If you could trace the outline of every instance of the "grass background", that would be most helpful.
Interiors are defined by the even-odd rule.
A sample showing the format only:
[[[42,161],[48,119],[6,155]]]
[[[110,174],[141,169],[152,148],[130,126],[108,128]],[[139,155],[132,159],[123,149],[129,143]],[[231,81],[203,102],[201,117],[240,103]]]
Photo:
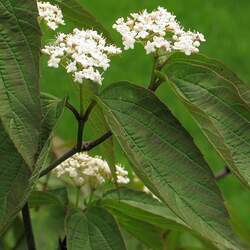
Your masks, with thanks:
[[[201,52],[211,57],[219,59],[226,64],[244,80],[250,84],[250,72],[249,68],[250,56],[250,0],[170,0],[166,1],[156,0],[93,0],[89,1],[85,0],[81,0],[84,6],[98,18],[111,33],[115,41],[121,45],[121,41],[119,35],[112,30],[112,24],[120,16],[126,16],[131,12],[139,11],[145,8],[151,10],[160,5],[175,13],[179,20],[183,23],[185,27],[202,32],[208,41],[201,46]],[[121,57],[115,58],[112,62],[110,70],[105,74],[104,87],[113,82],[123,80],[128,80],[145,86],[149,81],[152,63],[152,58],[146,55],[142,48],[139,45],[135,50],[127,51]],[[230,176],[223,180],[219,184],[223,192],[233,219],[236,228],[244,237],[250,241],[249,237],[250,227],[250,197],[249,192],[234,177]],[[46,63],[46,57],[43,60],[43,68],[41,73],[42,85],[42,90],[60,97],[67,95],[71,96],[71,102],[76,103],[76,92],[72,86],[72,81],[62,69],[59,75],[57,70],[47,68]],[[222,168],[224,164],[213,151],[202,139],[202,137],[178,103],[176,103],[166,87],[162,87],[158,92],[159,96],[171,105],[174,112],[184,123],[186,128],[198,136],[198,144],[202,145],[202,150],[206,155],[212,168],[215,170]],[[74,121],[70,113],[66,113],[62,121],[58,127],[57,134],[67,142],[73,143],[76,129]],[[122,155],[117,149],[117,160],[121,162],[126,162]],[[88,133],[86,137],[92,137]]]

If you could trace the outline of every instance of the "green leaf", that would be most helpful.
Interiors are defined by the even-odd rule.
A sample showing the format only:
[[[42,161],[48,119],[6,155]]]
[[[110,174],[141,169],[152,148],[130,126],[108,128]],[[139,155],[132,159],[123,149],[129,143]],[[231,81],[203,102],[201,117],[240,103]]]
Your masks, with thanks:
[[[142,242],[151,249],[157,250],[161,250],[164,249],[164,241],[163,237],[164,233],[163,230],[151,224],[137,220],[121,213],[117,212],[116,211],[115,215],[119,224],[123,228],[129,233],[139,240],[141,242]]]
[[[108,131],[109,131],[109,127],[106,121],[105,120],[103,113],[101,109],[98,105],[95,105],[89,117],[87,127],[91,136],[90,140],[93,140],[98,138]],[[92,152],[95,154],[100,155],[107,161],[111,169],[112,174],[115,180],[116,179],[115,162],[115,157],[114,146],[112,137],[109,138],[95,148]],[[94,96],[98,93],[99,87],[100,86],[96,83],[90,82],[86,82],[83,84],[84,102],[84,106],[86,110],[88,106],[93,100]]]
[[[34,172],[32,173],[36,172],[35,176],[39,175],[40,171],[44,169],[48,163],[49,153],[50,155],[51,142],[53,134],[53,132],[64,111],[66,100],[68,98],[63,98],[62,100],[58,98],[48,94],[42,93],[41,96],[42,112],[43,112],[41,125],[40,144],[40,154],[36,163],[36,167]]]
[[[43,116],[41,124],[41,134],[40,143],[42,147],[49,138],[51,133],[56,125],[62,114],[65,106],[66,100],[66,98],[62,99],[62,100],[55,97],[49,94],[45,93],[41,93],[41,100],[42,110]]]
[[[62,240],[65,236],[64,227],[64,222],[66,214],[66,209],[60,205],[61,206],[52,206],[42,207],[39,209],[33,209],[32,212],[32,219],[33,233],[34,233],[38,249],[55,250],[59,249],[58,248],[59,242],[58,244],[59,236]]]
[[[67,218],[66,222],[67,244],[67,249],[70,250],[125,250],[126,248],[118,227],[113,217],[106,210],[102,208],[92,207],[84,213],[80,209],[76,209],[72,211]]]
[[[41,114],[39,94],[39,66],[41,35],[37,19],[37,10],[36,1],[30,0],[14,1],[6,0],[2,0],[0,4],[0,105],[0,115],[2,124],[19,152],[31,170],[34,166],[39,140],[40,122]]]
[[[129,217],[149,223],[158,227],[164,230],[168,229],[175,230],[187,230],[188,226],[181,220],[168,208],[162,203],[154,198],[150,195],[140,191],[124,188],[120,188],[122,189],[108,191],[104,196],[102,202],[101,200],[102,205],[114,212],[118,211],[119,213],[123,213]]]
[[[111,43],[112,39],[110,34],[98,20],[88,11],[85,8],[81,3],[76,0],[49,0],[52,4],[56,4],[57,5],[62,9],[63,15],[67,26],[68,22],[72,23],[79,28],[92,28],[98,31],[103,34],[106,38],[108,38]]]
[[[50,105],[44,105],[43,108],[44,114],[42,118],[44,131],[46,131],[46,136],[40,136],[44,139],[47,138],[43,145],[42,149],[34,168],[33,172],[31,172],[9,137],[0,122],[0,157],[1,161],[0,174],[0,233],[5,230],[8,225],[21,209],[24,204],[27,200],[32,188],[38,179],[40,171],[46,166],[50,148],[52,132],[56,124],[63,112],[65,100],[60,100],[50,97]],[[46,98],[46,103],[48,103],[48,98]]]
[[[66,188],[62,188],[58,189],[49,191],[33,191],[30,196],[29,199],[29,207],[31,208],[35,208],[43,206],[59,206],[63,207],[67,205],[68,201],[68,197]]]
[[[161,230],[161,240],[167,241],[167,246],[170,247],[169,242],[169,236],[164,236],[167,232],[184,233],[188,232],[195,236],[198,240],[202,240],[202,242],[208,244],[208,242],[201,238],[198,234],[194,232],[168,208],[161,202],[159,201],[151,195],[141,191],[125,188],[121,188],[118,190],[111,190],[105,193],[103,198],[101,204],[109,210],[115,215],[119,223],[127,230],[132,234],[133,226],[133,221],[137,221],[134,223],[145,223],[145,227],[150,228],[149,224],[153,226],[151,229],[155,234]],[[140,229],[135,229],[134,233],[140,233]],[[149,246],[150,241],[148,242],[144,242]],[[138,240],[141,235],[137,235]],[[209,249],[214,249],[211,245]],[[131,228],[128,224],[131,223]],[[146,237],[150,239],[150,236]],[[153,240],[151,240],[151,241],[153,245]]]
[[[105,114],[106,119],[113,133],[116,137],[131,163],[135,172],[149,189],[157,196],[186,224],[194,231],[212,242],[220,248],[239,249],[242,248],[235,239],[228,222],[229,218],[228,214],[224,206],[222,196],[217,186],[213,175],[209,167],[194,144],[191,138],[169,111],[163,103],[150,91],[138,86],[126,82],[122,82],[113,85],[108,88],[96,99]]]
[[[199,55],[188,57],[178,54],[174,54],[167,62],[164,68],[168,78],[167,82],[175,92],[177,96],[188,109],[208,141],[223,159],[237,177],[250,188],[250,94],[250,87],[242,82],[236,75],[225,66],[215,60]]]
[[[0,174],[0,235],[5,230],[9,223],[14,217],[17,213],[22,207],[26,198],[26,192],[29,185],[29,178],[31,174],[28,167],[21,156],[17,151],[14,145],[10,139],[0,121],[0,157],[1,161]]]

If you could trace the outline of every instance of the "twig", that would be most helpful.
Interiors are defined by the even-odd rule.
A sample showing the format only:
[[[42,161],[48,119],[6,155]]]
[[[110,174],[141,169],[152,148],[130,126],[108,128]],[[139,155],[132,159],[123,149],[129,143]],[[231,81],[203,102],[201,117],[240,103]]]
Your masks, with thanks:
[[[27,202],[22,209],[22,214],[24,226],[25,233],[27,244],[28,250],[36,250],[36,248],[33,233],[31,221],[29,207]]]
[[[66,241],[66,237],[65,236],[63,240],[60,239],[62,238],[59,238],[59,246],[60,250],[67,250],[67,248],[66,243],[67,245]]]
[[[110,137],[112,136],[112,132],[110,131],[107,132],[99,138],[93,141],[85,142],[84,142],[82,147],[82,151],[88,151],[97,146],[106,140]]]
[[[66,107],[72,112],[76,119],[77,120],[79,121],[81,119],[79,114],[77,110],[76,110],[74,106],[69,103],[67,99],[66,103]]]
[[[91,112],[95,106],[96,104],[96,102],[94,101],[92,101],[87,108],[84,115],[82,119],[84,123],[86,123],[91,113]]]
[[[77,153],[77,149],[75,148],[73,148],[67,152],[62,156],[56,160],[44,170],[40,173],[40,178],[47,174],[61,163],[72,156]]]
[[[103,142],[111,136],[112,136],[112,132],[110,131],[109,131],[103,135],[99,138],[95,140],[82,143],[82,146],[80,151],[76,148],[75,147],[70,150],[56,160],[44,170],[40,173],[40,178],[46,175],[55,168],[61,163],[69,158],[78,152],[84,151],[88,151],[97,146]]]
[[[76,145],[77,152],[80,152],[82,147],[83,135],[84,126],[84,122],[82,118],[78,121],[78,126],[77,139],[77,143],[76,141],[77,147]]]
[[[87,151],[98,145],[104,141],[109,137],[110,137],[112,133],[108,132],[101,137],[96,140],[88,142],[83,142],[83,134],[84,126],[89,117],[90,114],[94,107],[96,103],[95,102],[91,102],[89,106],[83,116],[80,115],[72,105],[69,105],[70,109],[75,115],[77,119],[78,123],[78,130],[76,147],[73,148],[60,157],[56,160],[44,170],[40,173],[40,178],[46,175],[55,168],[61,163],[69,158],[78,152],[85,151]]]
[[[80,114],[80,120],[78,120],[78,127],[77,144],[77,148],[78,152],[81,152],[83,137],[84,125],[85,127],[86,122],[87,122],[92,110],[93,110],[94,107],[96,103],[95,101],[91,102],[90,104],[83,115],[81,116]]]
[[[216,174],[215,177],[216,180],[220,180],[225,177],[231,173],[230,169],[227,167],[224,168],[224,169]]]

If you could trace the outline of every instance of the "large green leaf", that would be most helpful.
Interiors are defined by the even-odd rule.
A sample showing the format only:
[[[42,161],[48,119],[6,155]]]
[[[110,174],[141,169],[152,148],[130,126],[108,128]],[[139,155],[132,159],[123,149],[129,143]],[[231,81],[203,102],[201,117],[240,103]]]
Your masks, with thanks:
[[[64,220],[66,215],[66,211],[67,211],[64,206],[58,205],[60,206],[53,206],[41,207],[41,209],[33,209],[32,212],[32,219],[33,231],[38,249],[51,250],[58,250],[61,248],[58,248],[59,242],[58,244],[59,236],[62,240],[63,239],[65,235],[64,228]],[[27,250],[27,248],[24,249]]]
[[[57,5],[62,9],[66,24],[68,24],[68,22],[73,23],[75,27],[80,28],[92,28],[102,33],[111,41],[112,41],[110,34],[104,27],[90,12],[86,10],[82,4],[79,1],[75,0],[48,0],[52,3]]]
[[[175,230],[188,229],[188,226],[180,219],[168,208],[162,203],[154,198],[150,195],[140,191],[129,189],[122,188],[118,190],[112,190],[106,193],[103,198],[102,201],[103,206],[115,212],[117,211],[135,219],[143,221],[159,227],[164,230],[169,229]]]
[[[98,105],[95,105],[89,117],[87,126],[88,132],[91,136],[90,140],[93,140],[98,138],[108,131],[109,127],[104,117],[103,113],[101,109]],[[114,146],[112,137],[110,137],[110,138],[106,140],[93,150],[93,153],[98,155],[98,154],[102,156],[108,162],[112,172],[113,176],[115,175],[115,157]],[[86,82],[83,84],[84,104],[85,110],[89,106],[92,101],[94,101],[94,96],[98,93],[99,89],[99,85],[95,83],[91,82]]]
[[[27,165],[24,161],[20,153],[17,151],[15,146],[10,139],[4,128],[0,125],[0,201],[0,233],[6,229],[6,228],[27,200],[30,193],[39,176],[40,171],[46,166],[48,156],[50,151],[51,135],[54,128],[63,111],[65,100],[59,100],[51,97],[49,102],[48,97],[43,103],[49,103],[52,105],[43,105],[43,109],[44,113],[43,118],[43,126],[46,136],[41,136],[44,140],[44,142],[33,172],[30,171]],[[48,132],[50,128],[50,134]]]
[[[107,122],[133,166],[134,170],[152,192],[160,198],[176,215],[180,219],[197,233],[209,240],[222,249],[225,247],[229,249],[240,249],[240,246],[234,237],[228,222],[229,218],[223,203],[223,199],[217,186],[213,175],[209,167],[194,144],[191,138],[169,111],[163,103],[150,91],[140,87],[125,82],[121,82],[113,85],[108,88],[96,99],[105,114]]]
[[[164,239],[164,232],[171,230],[189,230],[188,226],[184,224],[182,220],[181,220],[168,208],[164,204],[152,197],[152,195],[139,191],[125,188],[121,188],[117,190],[111,190],[104,194],[101,204],[108,209],[117,219],[119,223],[124,229],[130,233],[135,237],[146,244],[149,247],[153,249],[163,249]]]
[[[123,214],[116,211],[115,215],[119,224],[123,228],[141,242],[142,242],[151,249],[156,250],[160,250],[164,249],[164,239],[163,237],[164,233],[161,229],[146,222],[141,221]]]
[[[17,151],[1,123],[0,124],[0,186],[0,235],[10,221],[22,207],[22,203],[26,198],[26,189],[29,185],[29,178],[31,174],[28,167],[21,156]]]
[[[108,213],[105,209],[101,208],[93,207],[86,211],[85,213],[79,209],[72,210],[67,218],[66,222],[67,244],[67,249],[70,250],[125,250],[126,248],[118,227],[112,215]]]
[[[42,93],[41,96],[42,111],[43,113],[41,121],[41,129],[39,145],[39,154],[35,167],[34,171],[32,173],[32,178],[30,182],[35,183],[39,177],[40,172],[49,164],[48,158],[49,159],[50,152],[52,140],[53,132],[64,111],[66,100],[66,98],[60,99],[48,94]]]
[[[168,61],[164,69],[167,75],[168,81],[178,97],[191,113],[194,119],[209,142],[223,159],[230,168],[238,177],[241,181],[250,187],[250,94],[250,87],[242,82],[237,76],[226,67],[217,61],[198,55],[189,57],[179,54],[174,54]]]
[[[40,30],[37,21],[37,12],[36,1],[30,0],[22,0],[18,1],[10,0],[1,0],[0,5],[0,115],[3,126],[30,169],[33,168],[36,158],[36,154],[38,149],[41,113],[39,95],[39,66],[40,44]]]
[[[41,102],[43,117],[42,116],[41,129],[40,144],[41,148],[46,142],[49,138],[58,120],[62,114],[65,106],[66,100],[66,98],[62,99],[62,100],[55,97],[49,94],[45,93],[41,93]]]
[[[29,207],[32,208],[37,208],[43,206],[57,206],[66,207],[68,204],[68,196],[67,189],[65,188],[61,188],[57,189],[48,191],[33,191],[30,196],[29,199]]]

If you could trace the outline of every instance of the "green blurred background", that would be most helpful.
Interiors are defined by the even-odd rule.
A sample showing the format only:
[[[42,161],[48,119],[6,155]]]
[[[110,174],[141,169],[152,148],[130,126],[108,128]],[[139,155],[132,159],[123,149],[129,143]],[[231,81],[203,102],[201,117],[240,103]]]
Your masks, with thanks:
[[[250,0],[170,0],[166,1],[154,0],[90,0],[92,1],[81,0],[82,4],[98,18],[111,33],[115,41],[121,46],[121,40],[119,35],[112,29],[112,25],[117,18],[122,16],[126,17],[129,13],[138,11],[146,8],[152,10],[160,5],[175,13],[177,17],[184,25],[188,29],[200,31],[204,34],[207,40],[201,47],[201,53],[220,60],[226,64],[244,80],[250,84],[250,70],[247,68],[250,61]],[[142,48],[139,46],[134,50],[126,51],[123,55],[113,60],[110,69],[104,75],[105,78],[103,88],[116,81],[127,80],[142,85],[147,85],[149,81],[152,64],[152,58],[146,55]],[[249,191],[244,188],[232,175],[219,182],[219,184],[224,194],[234,225],[244,238],[250,242],[250,198]],[[174,97],[165,85],[158,90],[158,95],[167,102],[177,117],[181,119],[187,129],[199,139],[196,142],[201,148],[214,171],[223,168],[224,164],[210,147],[204,142],[200,133],[180,104],[176,102]],[[47,58],[44,57],[41,75],[42,83],[42,90],[60,97],[69,95],[72,103],[77,104],[76,92],[71,79],[62,69],[58,75],[58,70],[48,68],[46,64]],[[67,111],[58,127],[56,134],[66,142],[70,144],[74,142],[76,127],[73,118]],[[117,161],[121,162],[129,167],[119,149],[116,150]],[[91,138],[91,134],[87,133],[86,137]]]

